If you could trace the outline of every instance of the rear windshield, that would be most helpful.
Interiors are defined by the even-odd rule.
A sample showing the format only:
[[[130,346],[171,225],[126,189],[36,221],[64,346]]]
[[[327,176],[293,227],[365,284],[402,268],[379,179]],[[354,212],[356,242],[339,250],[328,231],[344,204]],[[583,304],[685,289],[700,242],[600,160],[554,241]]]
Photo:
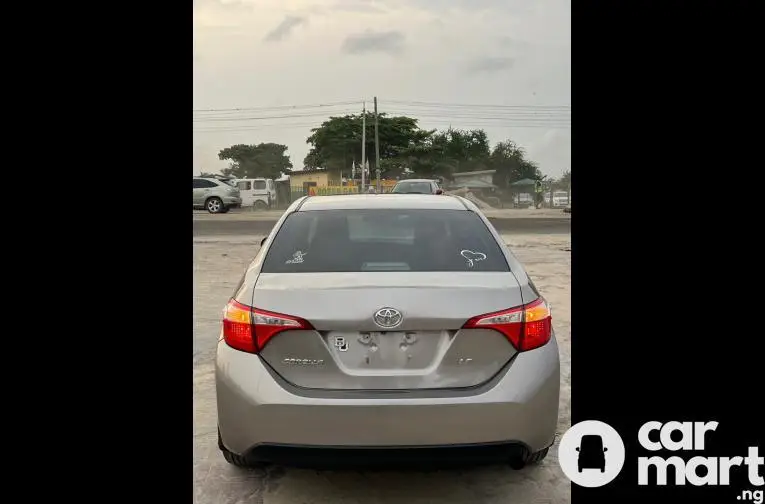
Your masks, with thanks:
[[[469,271],[508,272],[509,268],[502,250],[479,216],[470,211],[444,210],[387,209],[383,210],[327,210],[296,212],[289,215],[278,232],[264,260],[262,273],[364,272],[409,271],[422,272],[442,271],[446,272]]]
[[[403,182],[397,184],[392,191],[394,193],[407,193],[411,192],[415,193],[428,194],[433,192],[431,184],[427,182]]]

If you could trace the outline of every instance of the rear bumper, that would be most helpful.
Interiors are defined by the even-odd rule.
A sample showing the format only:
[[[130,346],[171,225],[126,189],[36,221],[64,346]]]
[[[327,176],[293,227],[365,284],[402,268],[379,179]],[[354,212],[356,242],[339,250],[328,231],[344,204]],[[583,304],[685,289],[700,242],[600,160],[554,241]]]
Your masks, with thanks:
[[[228,207],[235,208],[241,207],[242,201],[242,199],[238,197],[226,197],[224,198],[223,199],[224,205]]]
[[[447,391],[424,393],[380,393],[375,396],[337,392],[332,397],[320,396],[321,392],[295,388],[273,376],[259,357],[234,350],[221,341],[218,346],[216,360],[216,384],[219,428],[223,444],[234,453],[247,454],[273,446],[287,446],[305,448],[390,448],[464,446],[508,443],[521,445],[533,452],[550,446],[554,441],[558,416],[560,369],[557,343],[553,340],[544,347],[517,355],[508,368],[488,384],[458,396]]]

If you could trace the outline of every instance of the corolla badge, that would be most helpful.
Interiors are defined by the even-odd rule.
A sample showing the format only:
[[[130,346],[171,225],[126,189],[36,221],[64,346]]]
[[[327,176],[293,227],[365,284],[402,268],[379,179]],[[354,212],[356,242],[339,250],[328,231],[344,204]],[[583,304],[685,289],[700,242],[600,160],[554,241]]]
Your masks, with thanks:
[[[402,314],[397,310],[389,307],[385,307],[374,313],[373,320],[379,327],[387,329],[395,328],[401,324],[403,320]]]
[[[283,358],[283,363],[288,365],[309,366],[320,366],[324,364],[324,359],[313,359],[291,358]]]

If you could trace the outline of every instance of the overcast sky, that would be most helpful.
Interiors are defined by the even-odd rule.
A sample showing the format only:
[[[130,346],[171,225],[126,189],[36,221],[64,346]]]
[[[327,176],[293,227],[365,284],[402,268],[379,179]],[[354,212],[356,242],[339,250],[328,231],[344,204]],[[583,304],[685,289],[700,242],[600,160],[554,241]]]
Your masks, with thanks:
[[[238,143],[274,142],[287,144],[293,165],[299,169],[309,148],[304,139],[328,116],[360,112],[362,101],[378,97],[380,111],[419,118],[422,128],[483,128],[493,143],[509,138],[524,147],[545,173],[557,177],[570,166],[570,0],[194,0],[194,174],[222,169],[228,164],[217,159],[219,149]]]

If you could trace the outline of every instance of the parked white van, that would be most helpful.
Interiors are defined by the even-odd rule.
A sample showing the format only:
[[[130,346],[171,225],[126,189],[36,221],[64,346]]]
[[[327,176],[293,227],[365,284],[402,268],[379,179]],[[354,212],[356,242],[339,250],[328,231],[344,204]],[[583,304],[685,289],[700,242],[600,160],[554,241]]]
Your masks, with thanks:
[[[544,193],[544,200],[545,204],[551,204],[553,208],[563,208],[569,205],[569,195],[567,191],[554,191],[552,194],[552,202],[550,192]]]
[[[276,203],[276,188],[273,179],[259,178],[251,179],[235,179],[235,183],[239,190],[242,201],[242,207],[254,207],[257,209],[267,209]]]

